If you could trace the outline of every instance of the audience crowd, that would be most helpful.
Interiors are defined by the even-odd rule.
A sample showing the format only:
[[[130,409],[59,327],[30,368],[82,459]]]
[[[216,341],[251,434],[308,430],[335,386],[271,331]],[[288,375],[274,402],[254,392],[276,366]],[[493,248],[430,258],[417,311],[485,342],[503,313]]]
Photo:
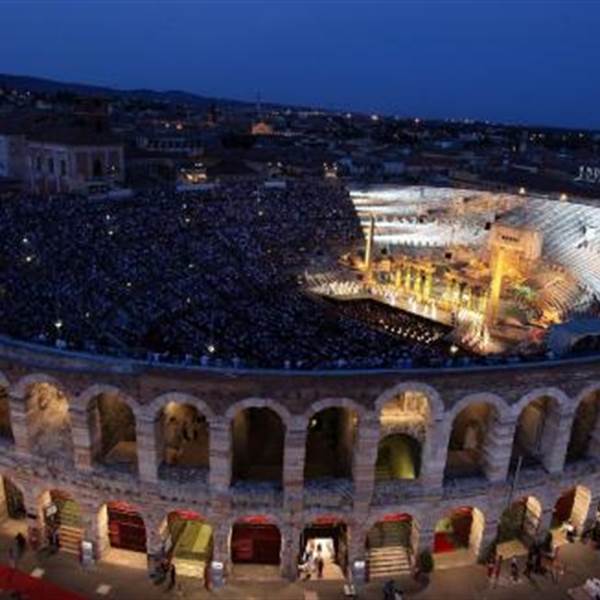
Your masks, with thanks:
[[[266,188],[251,178],[224,183],[213,191],[177,193],[167,189],[152,189],[120,200],[92,200],[77,196],[23,197],[0,205],[0,237],[3,247],[0,256],[0,315],[3,333],[12,337],[71,349],[173,362],[214,365],[307,368],[395,366],[406,362],[407,354],[416,341],[408,336],[403,344],[397,333],[370,326],[362,317],[360,308],[339,311],[303,292],[304,273],[318,262],[330,262],[362,241],[361,226],[347,191],[341,186],[316,180],[288,183],[286,189]],[[440,356],[440,344],[419,344],[415,359],[426,364],[429,356]],[[373,318],[373,307],[368,307],[367,322]]]

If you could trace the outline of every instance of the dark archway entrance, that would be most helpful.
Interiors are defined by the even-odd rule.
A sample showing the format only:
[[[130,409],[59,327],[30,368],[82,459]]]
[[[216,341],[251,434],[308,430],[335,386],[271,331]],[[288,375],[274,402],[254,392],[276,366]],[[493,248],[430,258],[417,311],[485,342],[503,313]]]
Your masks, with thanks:
[[[419,442],[411,436],[406,434],[392,434],[385,437],[379,442],[376,465],[376,480],[391,480],[406,479],[411,480],[419,477],[421,464],[421,447]]]
[[[405,513],[387,515],[370,529],[367,535],[366,545],[368,573],[370,578],[392,577],[410,572],[413,557],[418,545],[418,531],[412,516]]]
[[[269,481],[281,485],[283,477],[283,465],[285,428],[281,419],[275,411],[265,407],[251,407],[240,411],[236,414],[232,422],[232,439],[233,449],[232,482],[245,481]]]
[[[106,504],[107,514],[107,521],[109,542],[111,547],[143,553],[146,553],[146,531],[143,519],[135,507],[125,502],[112,501]]]
[[[234,524],[231,537],[231,557],[234,564],[238,563],[264,565],[280,565],[281,535],[279,528],[274,524],[270,523],[268,518],[260,516],[243,518]]]

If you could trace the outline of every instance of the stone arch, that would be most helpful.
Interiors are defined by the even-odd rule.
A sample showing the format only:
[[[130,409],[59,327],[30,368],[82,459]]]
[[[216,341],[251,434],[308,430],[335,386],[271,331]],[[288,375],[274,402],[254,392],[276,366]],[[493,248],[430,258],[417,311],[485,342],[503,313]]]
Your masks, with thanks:
[[[566,462],[571,463],[582,460],[600,457],[600,385],[587,386],[576,398],[576,407],[571,428],[567,450]]]
[[[237,413],[248,408],[268,408],[278,414],[286,428],[289,428],[292,422],[292,415],[284,405],[274,400],[267,398],[257,398],[253,397],[237,401],[228,408],[225,414],[225,418],[228,420],[232,420]]]
[[[226,414],[230,424],[232,483],[245,480],[269,481],[278,486],[282,486],[286,434],[291,418],[289,411],[273,400],[251,398],[239,402],[230,407]]]
[[[161,410],[167,405],[171,403],[178,404],[186,404],[194,406],[200,414],[204,415],[209,423],[214,420],[215,414],[211,407],[203,400],[191,394],[180,392],[167,392],[154,398],[149,405],[147,411],[155,421],[157,419]]]
[[[538,388],[524,395],[510,410],[517,419],[511,454],[511,469],[515,469],[521,456],[523,467],[528,468],[541,464],[548,471],[552,471],[556,447],[556,443],[559,438],[562,417],[568,413],[571,403],[568,396],[556,388]]]
[[[70,400],[57,380],[52,377],[40,373],[27,376],[21,379],[13,389],[13,395],[23,400],[25,413],[25,420],[28,444],[30,452],[39,455],[52,462],[58,462],[69,465],[73,464],[73,451],[74,447],[71,427]]]
[[[40,383],[47,383],[52,385],[58,389],[67,396],[67,392],[60,381],[56,378],[50,375],[43,373],[32,373],[21,378],[13,385],[10,391],[11,396],[25,401],[29,390],[30,386]]]
[[[445,410],[444,404],[437,390],[430,385],[419,382],[410,381],[397,384],[392,387],[387,389],[376,398],[375,403],[375,409],[379,414],[385,405],[399,396],[407,392],[416,392],[420,393],[427,398],[431,420],[435,421],[443,418]]]
[[[559,411],[561,415],[569,412],[573,407],[573,403],[567,394],[558,388],[554,387],[543,387],[534,389],[528,392],[519,399],[517,403],[511,405],[510,410],[513,417],[518,417],[529,404],[539,398],[545,397],[550,399]]]
[[[448,447],[446,459],[445,476],[450,479],[465,477],[474,477],[483,475],[492,480],[498,470],[498,440],[502,427],[502,421],[509,415],[509,408],[499,396],[487,393],[469,394],[460,401],[448,412],[448,424],[450,428],[448,435]]]
[[[125,403],[130,409],[136,418],[137,419],[141,409],[139,403],[127,393],[117,386],[110,384],[95,383],[86,388],[77,396],[75,401],[78,406],[88,411],[90,407],[90,402],[94,400],[97,396],[104,394],[113,395],[118,395],[121,402]]]
[[[361,416],[365,414],[364,408],[354,402],[353,400],[343,399],[325,399],[313,404],[305,414],[307,423],[307,430],[305,446],[304,477],[305,481],[332,477],[337,479],[341,478],[352,479],[354,456]]]
[[[90,435],[92,459],[95,463],[113,469],[135,472],[138,460],[137,451],[137,433],[136,404],[132,398],[122,392],[118,387],[110,385],[93,385],[82,393],[79,397],[80,404],[85,406],[87,418],[87,423]]]

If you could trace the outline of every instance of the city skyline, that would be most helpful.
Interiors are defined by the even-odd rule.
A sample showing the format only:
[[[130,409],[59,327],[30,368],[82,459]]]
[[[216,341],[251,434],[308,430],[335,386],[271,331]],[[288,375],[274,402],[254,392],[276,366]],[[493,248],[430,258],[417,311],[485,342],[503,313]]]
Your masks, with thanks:
[[[0,42],[0,72],[120,88],[179,89],[202,95],[253,101],[259,91],[264,101],[426,118],[487,120],[508,123],[599,129],[600,125],[594,109],[600,96],[600,84],[591,74],[600,54],[600,43],[594,33],[600,17],[600,7],[588,2],[530,2],[502,4],[497,2],[424,2],[367,4],[359,2],[284,2],[279,4],[249,1],[220,3],[94,2],[4,3],[0,9],[7,33]],[[33,53],[27,51],[31,37],[46,51]]]

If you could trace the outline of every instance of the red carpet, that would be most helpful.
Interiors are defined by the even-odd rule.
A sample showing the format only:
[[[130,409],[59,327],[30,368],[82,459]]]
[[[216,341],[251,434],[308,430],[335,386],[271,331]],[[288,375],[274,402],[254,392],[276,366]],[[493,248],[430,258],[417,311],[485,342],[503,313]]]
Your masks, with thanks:
[[[434,553],[440,553],[453,551],[456,547],[450,535],[444,532],[435,533],[434,544]]]
[[[23,572],[4,565],[0,565],[0,590],[4,590],[19,591],[23,596],[23,600],[86,600],[83,596],[67,591],[48,581],[41,579],[35,578]]]

